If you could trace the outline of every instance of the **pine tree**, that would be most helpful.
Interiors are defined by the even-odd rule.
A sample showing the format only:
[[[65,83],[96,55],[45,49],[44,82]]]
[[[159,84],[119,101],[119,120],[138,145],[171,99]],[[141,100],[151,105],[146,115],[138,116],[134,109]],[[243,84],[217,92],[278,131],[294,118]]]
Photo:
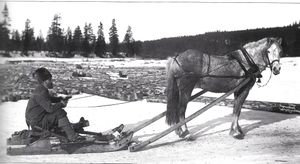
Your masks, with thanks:
[[[45,43],[44,38],[41,31],[40,30],[39,36],[37,36],[35,43],[35,50],[38,51],[43,51],[45,46],[44,45]]]
[[[9,47],[9,31],[1,21],[0,24],[0,50],[3,50],[7,52]]]
[[[99,27],[98,25],[98,30],[97,34],[98,34],[96,43],[95,48],[95,54],[99,57],[104,57],[106,50],[106,46],[105,39],[103,31],[103,26],[101,22],[100,23]]]
[[[74,31],[73,37],[73,41],[72,46],[74,46],[74,51],[78,52],[76,53],[81,53],[82,49],[82,34],[81,30],[79,26],[77,26]]]
[[[11,24],[10,23],[11,19],[10,21],[9,13],[6,3],[2,12],[3,16],[3,23],[7,29],[9,29]]]
[[[61,52],[63,50],[64,42],[63,31],[60,26],[61,25],[60,20],[61,22],[61,16],[57,14],[55,14],[50,28],[49,29],[48,33],[47,40],[48,47],[50,51],[59,52]]]
[[[75,48],[73,43],[72,32],[69,26],[66,32],[64,44],[65,46],[64,50],[66,51],[63,56],[66,57],[73,57],[73,56],[72,52],[75,51]]]
[[[84,27],[84,33],[82,47],[84,52],[84,56],[87,57],[92,51],[94,46],[95,38],[91,24],[90,22],[87,26],[87,22]]]
[[[20,34],[18,31],[19,30],[16,30],[12,32],[11,44],[12,44],[11,48],[12,50],[21,51],[22,47],[21,35]]]
[[[10,32],[10,21],[8,9],[6,3],[2,12],[3,17],[1,18],[4,20],[1,20],[0,25],[0,50],[4,50],[6,54],[7,52],[8,54],[8,50],[10,49],[10,40],[9,36]]]
[[[134,47],[134,42],[135,42],[133,38],[132,30],[130,26],[129,25],[125,35],[123,42],[124,46],[125,46],[124,49],[125,52],[127,57],[131,57],[134,56],[135,52]]]
[[[24,29],[22,37],[23,47],[23,54],[26,56],[28,56],[28,51],[31,50],[32,50],[32,44],[34,41],[34,29],[30,27],[30,21],[28,18],[25,23],[25,31]]]
[[[110,44],[109,42],[110,48],[110,50],[113,56],[117,56],[117,55],[119,51],[119,41],[118,37],[119,37],[117,33],[116,22],[115,24],[115,19],[112,20],[112,25],[110,29],[109,30],[109,38]]]

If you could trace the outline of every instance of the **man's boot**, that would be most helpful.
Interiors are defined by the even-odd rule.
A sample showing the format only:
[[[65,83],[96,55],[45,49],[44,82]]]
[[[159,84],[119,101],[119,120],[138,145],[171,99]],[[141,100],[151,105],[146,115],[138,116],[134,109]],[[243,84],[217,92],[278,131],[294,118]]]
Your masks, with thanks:
[[[63,129],[63,130],[66,134],[69,141],[73,142],[74,141],[82,141],[83,139],[83,137],[82,137],[75,133],[75,132],[72,127],[72,126],[67,117],[64,117],[58,120],[58,126]]]

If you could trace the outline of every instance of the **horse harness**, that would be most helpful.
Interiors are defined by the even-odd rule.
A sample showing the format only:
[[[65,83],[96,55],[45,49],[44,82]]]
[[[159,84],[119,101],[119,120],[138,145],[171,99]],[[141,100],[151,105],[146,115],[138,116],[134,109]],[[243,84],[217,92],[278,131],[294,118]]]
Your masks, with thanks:
[[[184,76],[192,76],[202,78],[208,77],[223,78],[228,78],[239,79],[248,77],[257,78],[259,79],[258,82],[260,83],[260,78],[262,78],[262,76],[260,72],[259,73],[259,68],[255,63],[249,54],[245,49],[246,48],[241,47],[240,49],[243,55],[247,62],[247,63],[250,67],[251,68],[247,69],[246,68],[242,62],[242,60],[236,56],[232,55],[230,56],[232,57],[236,60],[245,73],[243,76],[229,76],[223,75],[225,76],[219,75],[210,75],[209,72],[209,67],[211,66],[208,66],[207,73],[206,75],[201,75],[190,72],[183,69],[183,68],[177,59],[177,57],[180,55],[178,54],[174,57],[173,58],[174,60],[183,71],[184,73],[183,77]],[[267,56],[268,64],[270,65],[271,71],[272,69],[272,65],[275,61],[279,61],[280,60],[275,60],[271,63],[269,59],[268,55],[265,56]],[[209,64],[210,62],[210,57],[208,54],[209,58]],[[180,78],[178,77],[177,77],[175,78]]]

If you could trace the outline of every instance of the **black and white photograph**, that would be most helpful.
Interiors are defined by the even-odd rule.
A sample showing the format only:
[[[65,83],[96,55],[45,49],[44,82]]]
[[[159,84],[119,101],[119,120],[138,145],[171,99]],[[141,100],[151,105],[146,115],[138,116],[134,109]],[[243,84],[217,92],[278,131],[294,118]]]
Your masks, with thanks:
[[[294,0],[160,0],[2,0],[0,6],[0,163],[154,163],[173,164],[226,163],[235,164],[300,163],[300,1]]]

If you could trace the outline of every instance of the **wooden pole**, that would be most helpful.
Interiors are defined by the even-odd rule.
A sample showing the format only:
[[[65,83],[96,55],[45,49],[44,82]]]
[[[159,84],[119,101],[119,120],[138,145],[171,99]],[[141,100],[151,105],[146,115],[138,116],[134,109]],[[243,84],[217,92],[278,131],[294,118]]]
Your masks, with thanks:
[[[203,94],[207,92],[207,90],[201,90],[201,91],[197,93],[189,98],[189,101],[191,101]]]
[[[135,127],[131,130],[129,131],[134,133],[147,126],[158,120],[166,115],[166,111],[163,112],[156,116],[151,119],[150,119],[143,123]]]
[[[155,136],[145,141],[135,145],[129,147],[129,151],[132,152],[134,152],[146,146],[147,145],[152,143],[170,133],[176,129],[190,121],[198,116],[212,107],[239,89],[245,85],[250,81],[250,78],[246,78],[236,87],[232,90],[224,94],[220,97],[213,101],[209,104],[199,110],[188,117],[184,120],[172,126],[166,130]]]
[[[134,133],[147,126],[158,120],[166,115],[166,111],[164,112],[163,112],[156,116],[151,119],[150,119],[145,122],[141,124],[136,127],[135,127],[131,130],[129,131]],[[189,101],[191,101],[203,94],[207,92],[206,90],[203,90],[190,97]]]

